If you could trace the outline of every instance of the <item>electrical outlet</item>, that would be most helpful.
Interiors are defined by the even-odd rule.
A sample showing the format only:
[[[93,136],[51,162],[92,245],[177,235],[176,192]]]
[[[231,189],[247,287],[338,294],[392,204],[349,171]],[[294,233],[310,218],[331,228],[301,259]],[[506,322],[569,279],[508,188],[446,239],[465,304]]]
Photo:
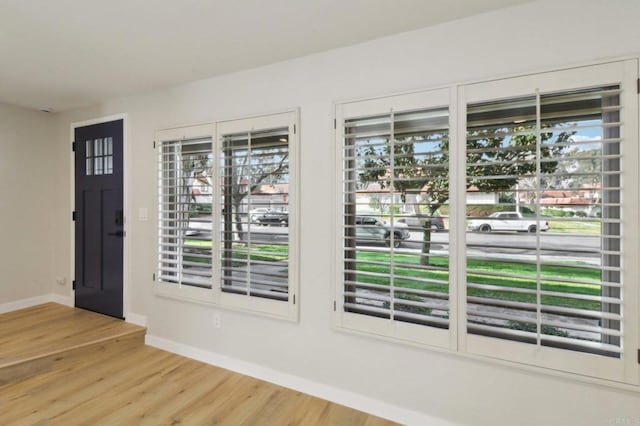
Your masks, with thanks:
[[[220,313],[214,313],[213,316],[213,327],[217,329],[221,328],[221,317]]]

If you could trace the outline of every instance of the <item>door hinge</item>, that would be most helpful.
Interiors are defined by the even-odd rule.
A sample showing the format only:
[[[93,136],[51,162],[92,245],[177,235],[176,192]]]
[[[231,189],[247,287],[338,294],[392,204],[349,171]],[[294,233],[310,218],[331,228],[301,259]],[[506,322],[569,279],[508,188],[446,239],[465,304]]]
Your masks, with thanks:
[[[72,289],[75,290],[76,290],[76,280],[73,280],[72,283]]]
[[[154,272],[152,275],[152,279],[155,283],[156,279],[156,275]]]
[[[76,150],[76,144],[74,140],[71,145],[72,145],[72,152],[75,152]]]
[[[640,94],[640,78],[638,78],[637,81],[637,93]]]
[[[296,134],[297,134],[297,129],[296,124],[294,124],[293,129],[294,129],[293,133]]]
[[[640,349],[638,349],[638,364],[640,364]]]
[[[73,211],[72,214],[72,221],[76,221],[77,216],[76,211]]]
[[[156,146],[156,141],[153,141],[153,147],[155,150]]]
[[[293,303],[295,306],[296,302],[296,296],[297,295],[293,294]]]
[[[334,312],[337,311],[337,303],[334,299],[333,304],[333,308]]]
[[[334,123],[334,129],[337,129],[337,119],[334,118],[333,123],[334,121],[333,125]]]

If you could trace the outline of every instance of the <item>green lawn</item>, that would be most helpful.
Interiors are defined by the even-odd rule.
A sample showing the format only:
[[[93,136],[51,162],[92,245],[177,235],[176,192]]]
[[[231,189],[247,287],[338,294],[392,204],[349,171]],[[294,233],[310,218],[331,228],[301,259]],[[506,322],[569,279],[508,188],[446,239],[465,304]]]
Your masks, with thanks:
[[[553,221],[552,218],[549,222],[549,232],[569,234],[592,235],[601,235],[601,222],[568,221]]]
[[[232,259],[246,260],[249,254],[250,260],[271,261],[275,262],[289,259],[288,258],[288,246],[280,245],[256,244],[252,244],[250,254],[246,245],[240,244],[233,244],[232,249]],[[185,241],[185,248],[195,248],[210,249],[212,244],[211,241],[195,240],[191,239]],[[201,262],[206,261],[206,259],[198,259],[197,261]]]
[[[467,260],[467,282],[501,287],[536,290],[536,265],[492,260]],[[601,279],[601,272],[596,269],[579,268],[580,264],[575,262],[560,266],[545,266],[542,271],[541,289],[546,291],[594,296],[601,296],[601,289],[599,283]],[[449,289],[447,284],[417,282],[413,278],[449,282],[448,259],[440,256],[430,256],[430,270],[415,269],[412,265],[419,265],[420,256],[416,254],[394,254],[394,263],[407,266],[394,266],[394,286],[447,293]],[[358,273],[357,282],[389,286],[390,268],[390,254],[386,252],[366,252],[358,251],[356,270],[363,273],[376,273],[382,276],[372,276]],[[532,303],[536,303],[536,295],[493,290],[468,288],[468,296]],[[280,245],[257,244],[252,246],[251,260],[276,261],[288,259],[288,247]],[[541,301],[544,304],[596,311],[601,311],[601,303],[593,301],[578,300],[568,297],[542,296]],[[233,259],[247,259],[248,254],[246,246],[234,244]],[[187,240],[186,246],[207,248],[211,247],[211,241]],[[594,283],[586,284],[563,283],[562,280],[578,280]],[[500,274],[518,275],[518,278],[498,276]],[[375,264],[366,262],[378,262],[383,264]]]
[[[468,260],[467,282],[471,283],[532,290],[536,290],[536,265],[514,263],[490,260]],[[403,264],[409,266],[395,266],[394,271],[395,276],[394,283],[395,287],[401,287],[445,293],[449,291],[448,285],[444,284],[418,282],[411,278],[449,282],[448,258],[436,256],[430,256],[430,270],[419,270],[410,266],[419,264],[419,255],[396,254],[393,261],[397,264]],[[600,279],[600,271],[596,270],[580,268],[578,264],[567,264],[567,266],[545,267],[541,282],[541,289],[547,291],[596,296],[600,295],[600,286],[596,284]],[[371,262],[389,263],[390,258],[388,253],[378,252],[358,252],[356,270],[365,273],[378,273],[384,276],[358,275],[357,281],[370,284],[389,285],[390,266],[386,265],[366,263]],[[531,303],[536,303],[536,295],[494,290],[468,288],[468,295],[471,296]],[[597,311],[601,309],[600,302],[577,300],[572,298],[551,296],[542,296],[541,300],[543,304],[560,306]],[[595,283],[587,284],[562,283],[563,280],[580,280]],[[491,273],[517,275],[518,278],[498,276]]]

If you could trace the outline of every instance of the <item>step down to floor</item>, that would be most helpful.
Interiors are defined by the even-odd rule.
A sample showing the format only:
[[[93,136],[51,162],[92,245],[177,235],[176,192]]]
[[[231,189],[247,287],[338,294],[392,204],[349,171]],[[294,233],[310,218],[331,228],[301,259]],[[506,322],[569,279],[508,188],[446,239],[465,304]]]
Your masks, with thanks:
[[[82,356],[91,351],[95,351],[97,346],[119,346],[124,351],[144,344],[145,329],[110,317],[53,303],[49,303],[7,313],[0,315],[0,386],[11,384],[48,371],[56,364],[81,360]]]

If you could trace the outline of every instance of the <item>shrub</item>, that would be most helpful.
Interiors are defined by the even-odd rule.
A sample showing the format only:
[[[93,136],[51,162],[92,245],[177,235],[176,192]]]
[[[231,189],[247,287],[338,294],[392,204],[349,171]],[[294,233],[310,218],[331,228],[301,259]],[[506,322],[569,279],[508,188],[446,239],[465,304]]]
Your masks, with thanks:
[[[396,302],[394,305],[394,309],[397,311],[406,312],[421,315],[430,315],[432,310],[430,308],[400,303]],[[396,293],[395,299],[399,299],[412,301],[419,302],[423,302],[426,300],[424,298],[409,294],[405,293]],[[384,302],[383,307],[386,309],[390,309],[390,302]]]
[[[507,327],[511,329],[535,333],[537,332],[537,325],[532,323],[523,322],[511,320],[507,322]],[[567,337],[570,335],[565,331],[558,328],[542,324],[541,329],[541,333],[545,335],[550,335],[562,337]]]

